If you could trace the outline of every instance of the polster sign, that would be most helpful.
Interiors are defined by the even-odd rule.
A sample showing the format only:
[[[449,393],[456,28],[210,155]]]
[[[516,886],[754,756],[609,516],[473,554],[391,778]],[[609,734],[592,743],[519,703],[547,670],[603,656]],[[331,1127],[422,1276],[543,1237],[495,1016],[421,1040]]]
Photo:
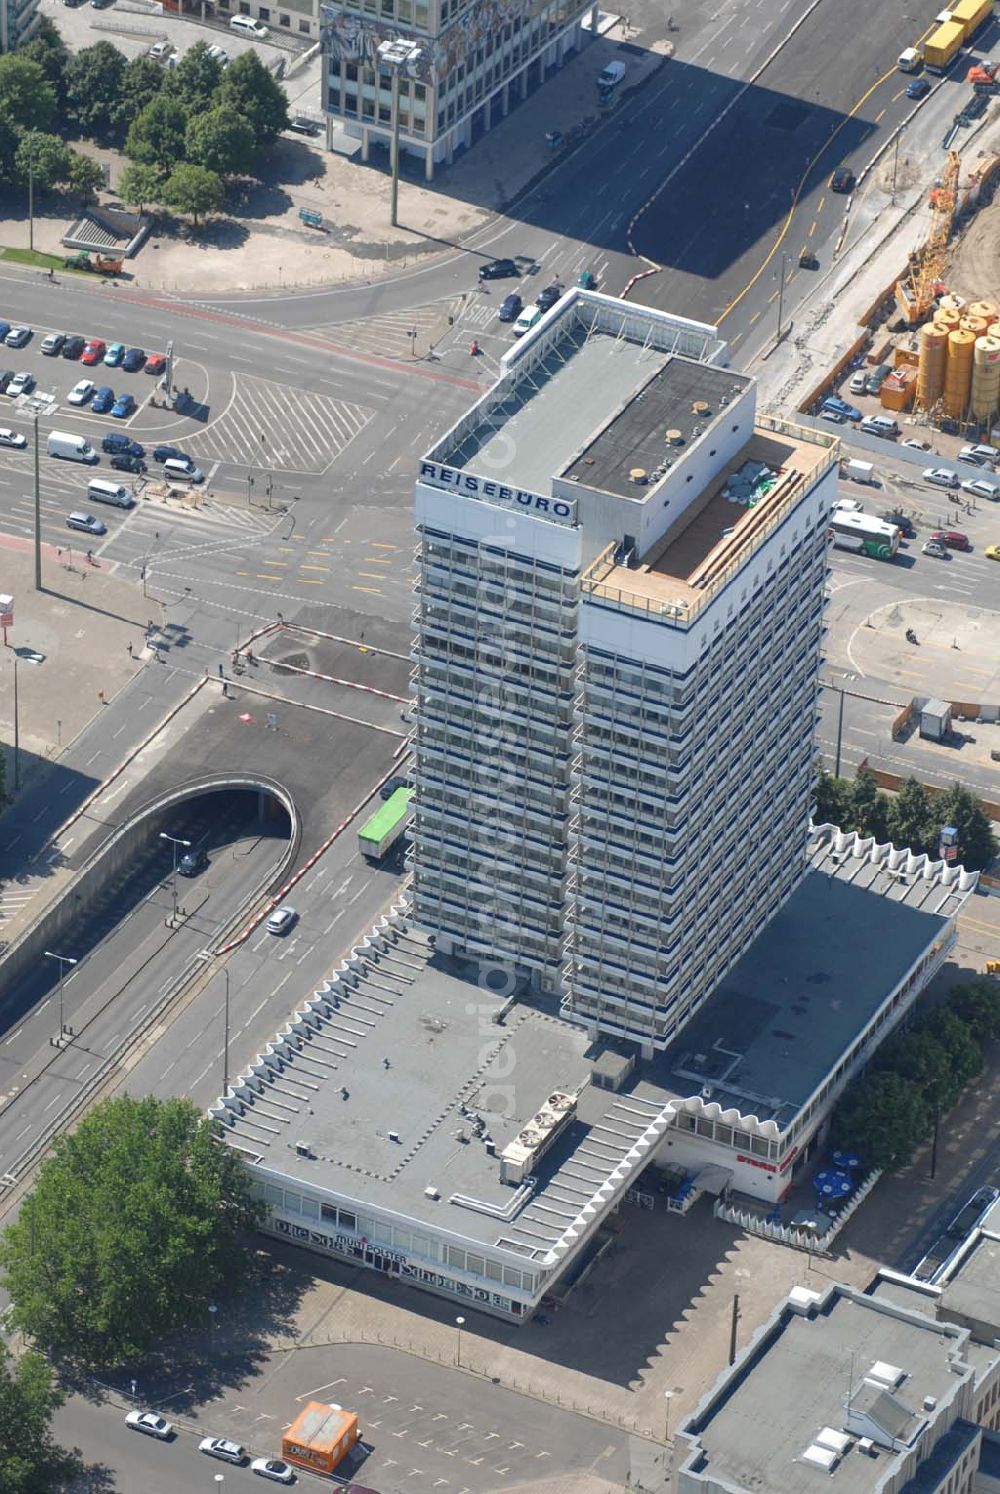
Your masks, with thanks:
[[[497,504],[506,504],[530,510],[537,516],[565,524],[574,524],[576,517],[576,505],[573,501],[548,497],[518,488],[514,488],[430,461],[423,461],[420,467],[419,480],[471,497]]]

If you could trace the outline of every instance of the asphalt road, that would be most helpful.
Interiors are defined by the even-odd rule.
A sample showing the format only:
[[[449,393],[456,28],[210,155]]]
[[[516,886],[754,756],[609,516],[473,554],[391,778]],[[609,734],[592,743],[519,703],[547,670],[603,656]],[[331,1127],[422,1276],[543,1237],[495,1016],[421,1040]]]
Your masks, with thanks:
[[[128,1431],[122,1406],[73,1398],[54,1418],[55,1437],[80,1448],[86,1460],[114,1470],[110,1491],[141,1487],[152,1494],[212,1488],[214,1473],[225,1472],[224,1488],[266,1487],[246,1470],[229,1469],[197,1452],[197,1439],[207,1435],[230,1437],[258,1456],[279,1454],[281,1433],[309,1398],[336,1402],[358,1412],[366,1452],[357,1463],[354,1478],[385,1493],[488,1494],[590,1470],[624,1486],[628,1470],[627,1437],[614,1429],[492,1385],[486,1396],[482,1379],[371,1345],[302,1349],[249,1381],[221,1354],[216,1376],[229,1381],[208,1404],[191,1405],[197,1384],[139,1388],[179,1429],[174,1443],[162,1444]],[[308,1490],[321,1483],[304,1474],[298,1484]]]

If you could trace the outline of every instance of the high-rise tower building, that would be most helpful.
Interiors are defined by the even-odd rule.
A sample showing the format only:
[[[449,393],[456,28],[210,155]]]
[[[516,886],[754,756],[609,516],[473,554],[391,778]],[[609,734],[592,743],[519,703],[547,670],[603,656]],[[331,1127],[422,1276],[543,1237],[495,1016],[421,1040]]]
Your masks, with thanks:
[[[416,491],[419,561],[416,662],[414,913],[442,947],[477,959],[561,997],[566,1014],[597,1030],[662,1048],[787,899],[805,872],[829,513],[835,495],[837,443],[834,437],[757,415],[754,381],[725,367],[725,345],[714,328],[589,292],[573,291],[509,353],[497,382],[422,460]]]

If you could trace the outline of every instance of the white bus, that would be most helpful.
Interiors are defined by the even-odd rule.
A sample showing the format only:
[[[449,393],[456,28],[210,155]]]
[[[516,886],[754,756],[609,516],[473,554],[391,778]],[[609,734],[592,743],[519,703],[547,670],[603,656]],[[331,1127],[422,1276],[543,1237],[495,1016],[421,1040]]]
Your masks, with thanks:
[[[829,528],[835,546],[871,556],[883,560],[890,560],[897,552],[900,536],[900,530],[894,525],[861,512],[836,509],[831,514]]]

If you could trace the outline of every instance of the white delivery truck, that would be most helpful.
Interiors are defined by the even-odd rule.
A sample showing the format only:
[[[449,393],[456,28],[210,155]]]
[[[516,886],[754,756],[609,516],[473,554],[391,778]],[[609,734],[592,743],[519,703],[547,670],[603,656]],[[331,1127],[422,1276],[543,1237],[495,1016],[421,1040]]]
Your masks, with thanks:
[[[862,460],[851,459],[846,462],[844,469],[844,477],[859,483],[869,485],[877,485],[877,478],[873,464]]]
[[[96,463],[99,459],[98,454],[82,435],[57,431],[51,431],[47,439],[47,452],[51,456],[89,464]]]

